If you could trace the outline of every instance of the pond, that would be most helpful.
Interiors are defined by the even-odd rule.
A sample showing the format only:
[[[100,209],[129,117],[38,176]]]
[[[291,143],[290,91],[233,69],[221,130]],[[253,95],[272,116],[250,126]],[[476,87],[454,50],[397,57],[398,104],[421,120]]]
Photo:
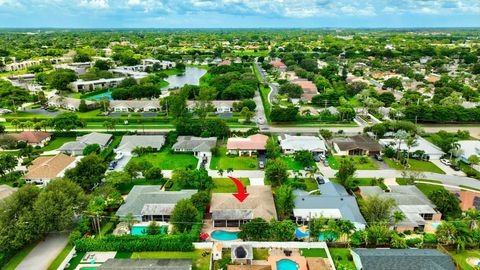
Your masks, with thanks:
[[[163,91],[179,87],[182,87],[187,84],[194,85],[199,85],[200,83],[200,78],[204,75],[206,74],[207,70],[203,69],[204,68],[190,67],[186,67],[185,73],[177,75],[171,75],[164,80],[170,84],[166,87],[162,88]]]

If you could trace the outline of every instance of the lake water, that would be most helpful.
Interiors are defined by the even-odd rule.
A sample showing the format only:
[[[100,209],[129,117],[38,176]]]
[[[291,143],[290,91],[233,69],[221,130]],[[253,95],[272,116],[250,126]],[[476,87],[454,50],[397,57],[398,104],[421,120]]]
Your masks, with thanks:
[[[190,67],[186,67],[186,69],[185,73],[178,75],[172,75],[166,78],[165,81],[169,82],[169,86],[162,88],[162,91],[164,91],[175,88],[180,87],[182,87],[187,84],[192,85],[199,85],[200,83],[200,78],[204,75],[206,74],[207,70],[203,69],[204,68]]]

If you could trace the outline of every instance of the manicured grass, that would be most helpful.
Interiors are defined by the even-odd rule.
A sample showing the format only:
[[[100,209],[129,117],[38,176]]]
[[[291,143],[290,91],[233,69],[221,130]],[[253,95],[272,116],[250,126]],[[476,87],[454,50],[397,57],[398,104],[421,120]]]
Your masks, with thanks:
[[[76,268],[80,263],[82,259],[85,255],[87,253],[83,252],[77,252],[76,254],[69,263],[70,264],[68,268],[65,269],[70,270],[75,270]],[[86,264],[85,264],[86,266],[88,265]]]
[[[340,264],[341,265],[345,267],[341,269],[355,270],[356,269],[353,260],[350,260],[350,250],[346,248],[330,248],[329,250],[330,252],[336,268],[340,268]]]
[[[73,246],[69,244],[67,244],[63,250],[61,252],[55,259],[49,267],[48,270],[57,270],[60,265],[64,260],[70,252],[72,250]]]
[[[213,190],[212,188],[212,193],[235,193],[238,191],[236,186],[234,182],[231,179],[227,178],[214,178],[213,180],[214,186]],[[238,178],[238,180],[240,180],[244,187],[248,186],[250,183],[248,178]]]
[[[133,186],[138,185],[162,185],[165,183],[165,179],[159,180],[148,180],[141,178],[143,179],[134,179],[128,183],[121,184],[118,188],[118,191],[123,194],[128,194],[133,187]]]
[[[220,151],[220,156],[212,157],[210,167],[210,169],[217,170],[221,169],[226,170],[230,168],[234,170],[256,170],[258,167],[258,163],[257,158],[248,156],[226,155],[226,148],[221,146]]]
[[[127,259],[131,257],[132,253],[133,252],[117,252],[115,256],[115,258],[122,259]]]
[[[464,270],[474,270],[474,268],[469,264],[465,261],[469,258],[480,258],[480,250],[466,250],[458,253],[455,251],[450,251],[449,253],[452,257],[455,262]]]
[[[26,246],[16,253],[14,257],[10,259],[10,261],[1,269],[4,270],[14,270],[32,250],[38,243],[37,241]]]
[[[268,258],[268,249],[254,248],[253,251],[253,259],[256,260],[267,260]]]
[[[196,250],[191,252],[172,252],[168,251],[156,252],[135,252],[132,254],[131,258],[135,259],[140,258],[144,259],[146,258],[163,259],[161,258],[178,259],[191,258],[193,261],[193,270],[206,270],[210,269],[210,262],[211,250]],[[203,252],[207,252],[210,254],[206,256],[201,256]]]
[[[161,70],[157,72],[160,73],[164,73],[169,76],[173,75],[177,75],[185,73],[185,70],[182,70],[174,68],[175,69],[171,69]]]
[[[431,172],[441,174],[445,174],[445,172],[444,172],[434,164],[430,162],[413,159],[409,159],[408,161],[409,167],[405,168],[404,166],[397,162],[389,158],[385,157],[384,156],[384,160],[388,165],[394,169],[399,170],[405,170],[418,171]]]
[[[303,170],[304,168],[299,162],[295,161],[293,157],[287,156],[283,156],[282,158],[285,162],[287,164],[288,170]]]
[[[373,178],[357,178],[354,180],[357,180],[359,186],[371,186]],[[381,183],[377,186],[379,186],[384,190],[388,189],[387,188],[387,186],[383,183]]]
[[[377,170],[379,169],[377,164],[369,157],[355,156],[329,156],[327,159],[331,168],[336,170],[339,168],[341,160],[345,159],[349,159],[353,161],[357,170]]]
[[[56,137],[49,142],[48,141],[48,145],[47,145],[40,150],[43,151],[43,152],[55,150],[61,147],[64,143],[74,141],[77,139],[74,137]]]
[[[151,163],[154,167],[158,167],[164,170],[171,170],[190,167],[191,168],[196,168],[198,163],[198,159],[194,155],[190,153],[172,153],[167,149],[160,152],[150,153],[144,155],[139,157],[133,157],[130,162],[147,161]]]
[[[458,164],[461,170],[462,171],[468,176],[476,179],[480,179],[480,172],[479,172],[473,168],[469,165],[463,162],[459,162]]]
[[[417,188],[428,197],[433,191],[439,190],[443,190],[445,188],[442,186],[427,184],[418,183],[417,185],[416,183]]]
[[[317,257],[326,258],[328,257],[326,252],[325,249],[321,248],[313,248],[311,249],[300,249],[301,251],[302,256],[307,257]]]

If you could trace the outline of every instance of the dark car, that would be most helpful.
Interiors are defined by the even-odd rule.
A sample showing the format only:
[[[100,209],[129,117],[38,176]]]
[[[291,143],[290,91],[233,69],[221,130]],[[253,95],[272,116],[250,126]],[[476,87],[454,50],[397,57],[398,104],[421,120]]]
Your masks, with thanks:
[[[383,159],[380,154],[375,154],[375,156],[374,156],[376,160],[381,161],[383,161]]]
[[[325,179],[324,181],[323,177],[319,176],[318,175],[315,179],[318,185],[325,184]]]
[[[110,163],[108,169],[112,170],[117,166],[118,162],[115,160],[111,162]]]
[[[451,168],[456,171],[460,171],[460,167],[458,165],[454,164],[453,165],[452,163]]]
[[[319,154],[318,156],[317,154],[313,156],[314,161],[316,162],[320,162],[321,160],[319,156]]]

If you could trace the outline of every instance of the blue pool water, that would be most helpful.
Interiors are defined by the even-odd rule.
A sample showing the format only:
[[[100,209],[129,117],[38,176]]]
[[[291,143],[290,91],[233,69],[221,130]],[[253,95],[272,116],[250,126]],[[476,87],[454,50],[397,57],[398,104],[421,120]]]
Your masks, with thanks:
[[[112,100],[111,93],[109,90],[108,92],[100,93],[95,95],[89,96],[86,98],[89,99],[100,100],[104,98],[107,98],[108,100]]]
[[[437,229],[438,227],[441,223],[431,223],[431,225],[433,229]]]
[[[211,233],[211,238],[213,238],[215,240],[221,240],[226,241],[237,240],[238,238],[238,232],[233,232],[220,230],[216,230]]]
[[[298,264],[293,261],[287,259],[283,259],[278,261],[277,262],[277,269],[280,270],[297,270],[298,268]]]
[[[325,233],[321,233],[318,239],[320,240],[318,241],[332,241],[337,240],[337,236],[334,234],[330,232],[323,232]],[[307,230],[304,232],[301,231],[297,228],[296,227],[295,236],[300,238],[303,237],[308,237],[309,235],[309,230]]]
[[[147,230],[148,226],[133,226],[131,230],[131,235],[147,235]],[[167,232],[167,227],[165,226],[160,226],[160,233],[162,234],[166,234]]]

